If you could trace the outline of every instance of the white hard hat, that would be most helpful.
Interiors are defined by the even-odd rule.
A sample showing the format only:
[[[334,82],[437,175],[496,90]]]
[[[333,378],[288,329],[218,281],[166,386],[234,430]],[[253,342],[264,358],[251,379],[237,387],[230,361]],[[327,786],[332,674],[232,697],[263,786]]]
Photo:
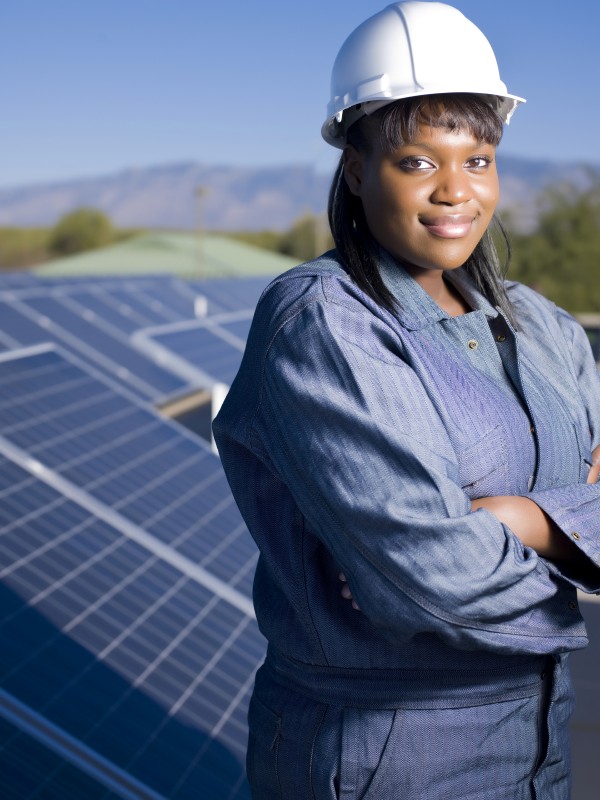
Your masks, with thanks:
[[[347,127],[362,116],[398,99],[424,95],[448,93],[471,93],[480,95],[506,123],[523,98],[508,94],[506,85],[501,81],[495,55],[484,34],[458,10],[443,3],[411,0],[394,3],[368,19],[352,32],[342,46],[333,66],[331,82],[331,99],[328,105],[328,115],[321,132],[324,139],[335,147],[343,148]]]

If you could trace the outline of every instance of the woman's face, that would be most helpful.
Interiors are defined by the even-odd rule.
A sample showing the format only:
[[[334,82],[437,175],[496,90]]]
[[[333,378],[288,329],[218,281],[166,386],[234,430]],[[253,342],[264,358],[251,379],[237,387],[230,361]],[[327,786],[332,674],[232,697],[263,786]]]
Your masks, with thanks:
[[[344,155],[344,170],[349,189],[361,199],[368,226],[375,239],[387,250],[409,268],[415,266],[419,270],[451,270],[464,264],[485,232],[497,204],[499,192],[494,145],[478,142],[469,131],[452,132],[446,129],[421,126],[414,141],[390,153],[383,152],[378,146],[370,154],[360,153],[352,146],[347,146]]]

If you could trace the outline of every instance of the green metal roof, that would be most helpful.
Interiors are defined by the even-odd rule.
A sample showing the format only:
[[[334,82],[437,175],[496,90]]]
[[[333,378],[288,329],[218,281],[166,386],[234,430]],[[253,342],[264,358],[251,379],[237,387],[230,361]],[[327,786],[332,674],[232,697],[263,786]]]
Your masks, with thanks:
[[[35,268],[36,275],[43,277],[93,275],[97,276],[155,274],[170,274],[185,278],[226,277],[279,274],[300,262],[296,259],[252,246],[223,236],[205,234],[201,236],[188,233],[160,232],[148,232],[111,246],[48,262]]]

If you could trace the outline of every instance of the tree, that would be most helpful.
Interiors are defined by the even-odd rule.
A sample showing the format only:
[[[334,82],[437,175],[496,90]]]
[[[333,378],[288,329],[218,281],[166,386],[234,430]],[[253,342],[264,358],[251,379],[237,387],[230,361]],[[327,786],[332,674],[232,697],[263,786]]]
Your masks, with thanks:
[[[533,286],[555,302],[573,312],[600,311],[600,184],[596,183],[584,192],[564,189],[547,192],[543,199],[544,209],[540,217],[538,229],[532,235],[513,235],[513,263],[510,273],[511,277]]]
[[[326,222],[323,216],[316,216],[312,214],[306,214],[298,219],[290,229],[282,235],[279,245],[279,251],[304,261],[311,259],[333,246],[333,241]]]
[[[68,255],[100,247],[111,242],[115,236],[110,219],[103,212],[90,208],[80,208],[63,216],[51,231],[49,242],[49,249],[55,255]]]

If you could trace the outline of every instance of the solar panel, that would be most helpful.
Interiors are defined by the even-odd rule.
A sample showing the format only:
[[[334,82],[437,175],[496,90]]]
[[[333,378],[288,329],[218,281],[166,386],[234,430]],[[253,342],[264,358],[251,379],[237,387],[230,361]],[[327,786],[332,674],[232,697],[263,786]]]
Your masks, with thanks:
[[[7,725],[0,753],[0,769],[9,768],[24,797],[69,797],[60,787],[71,780],[92,782],[82,797],[170,797],[218,800],[249,797],[243,770],[246,730],[245,715],[254,674],[263,656],[263,642],[254,619],[250,597],[256,550],[231,498],[219,462],[206,445],[51,349],[0,356],[0,634],[2,638],[0,716]],[[33,754],[43,766],[43,795],[29,790],[14,764]]]
[[[22,732],[18,727],[0,718],[0,751],[2,755],[2,800],[21,800],[34,794],[38,797],[47,800],[120,800],[123,795],[107,792],[106,786],[67,762],[52,749],[39,740]]]
[[[150,357],[166,363],[184,379],[206,388],[218,383],[230,385],[239,368],[253,315],[253,309],[246,309],[233,312],[213,315],[202,320],[188,321],[141,330],[132,335],[132,343]]]
[[[194,391],[197,387],[191,386],[171,371],[168,364],[158,364],[141,354],[130,345],[129,334],[140,327],[193,318],[197,299],[194,291],[181,282],[170,278],[144,279],[44,281],[0,291],[0,349],[9,349],[48,341],[55,342],[93,364],[96,368],[126,385],[140,397],[157,404],[163,404]]]
[[[274,277],[262,275],[248,278],[235,278],[213,279],[189,281],[187,285],[198,295],[206,299],[207,315],[220,314],[226,312],[247,309],[255,307],[262,292]]]

